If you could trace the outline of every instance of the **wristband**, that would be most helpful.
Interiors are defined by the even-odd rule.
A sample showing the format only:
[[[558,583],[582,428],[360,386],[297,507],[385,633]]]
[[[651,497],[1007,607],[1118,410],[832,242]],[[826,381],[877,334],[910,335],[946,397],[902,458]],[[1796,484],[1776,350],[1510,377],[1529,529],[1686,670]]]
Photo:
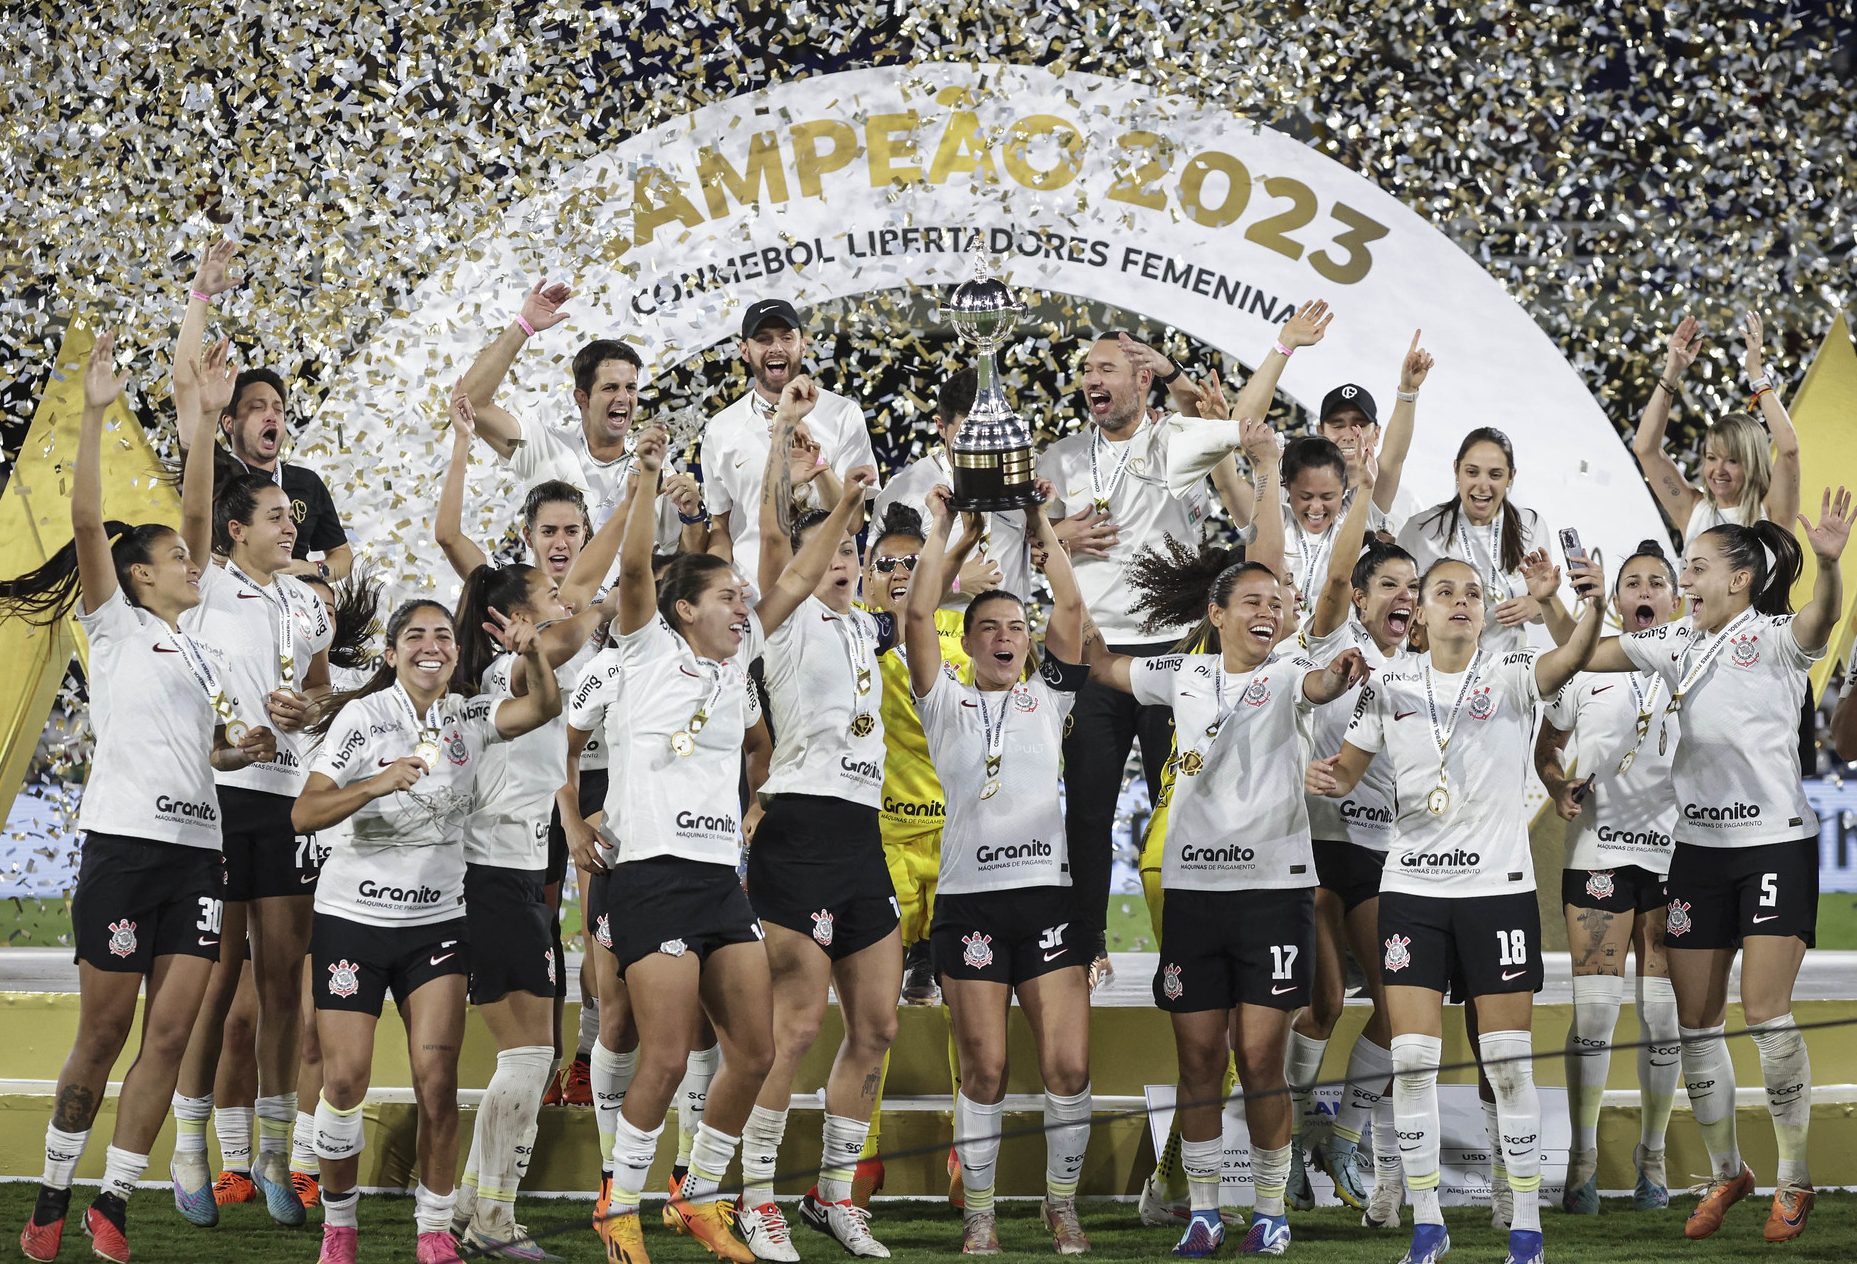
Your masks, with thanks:
[[[950,586],[950,592],[957,594],[960,592],[960,582],[958,574],[957,574]]]
[[[1749,401],[1748,408],[1750,413],[1757,412],[1761,398],[1765,395],[1773,393],[1773,388],[1769,385],[1762,385],[1753,394]]]
[[[1396,400],[1403,402],[1415,402],[1418,398],[1418,390],[1409,391],[1399,390],[1396,393]]]
[[[526,336],[533,337],[537,331],[520,313],[515,319],[515,323],[523,330]]]
[[[1771,388],[1772,382],[1770,374],[1763,373],[1759,376],[1750,379],[1749,384],[1750,389],[1756,392]]]
[[[1674,398],[1677,392],[1675,385],[1667,379],[1663,378],[1659,378],[1657,382],[1657,386],[1663,389]]]
[[[190,289],[189,292],[190,299],[195,300],[211,305],[213,301],[213,296],[201,291],[197,289]]]
[[[1286,346],[1279,341],[1274,344],[1273,350],[1286,358],[1290,358],[1293,354],[1294,349]]]
[[[678,515],[679,520],[685,525],[693,525],[699,523],[706,523],[710,521],[710,517],[707,511],[701,511],[694,515],[688,515],[679,510]]]
[[[1155,379],[1162,385],[1170,385],[1180,377],[1183,371],[1183,366],[1175,361],[1172,371]]]

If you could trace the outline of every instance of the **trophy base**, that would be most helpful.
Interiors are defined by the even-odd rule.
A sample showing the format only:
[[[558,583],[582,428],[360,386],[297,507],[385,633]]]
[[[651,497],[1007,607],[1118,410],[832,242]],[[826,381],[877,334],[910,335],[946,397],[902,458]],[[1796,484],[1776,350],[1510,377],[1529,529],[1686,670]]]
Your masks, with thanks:
[[[1028,509],[1039,503],[1033,482],[1028,478],[1020,477],[1009,480],[1002,466],[978,467],[956,465],[953,471],[953,494],[950,505],[958,512],[999,512]]]

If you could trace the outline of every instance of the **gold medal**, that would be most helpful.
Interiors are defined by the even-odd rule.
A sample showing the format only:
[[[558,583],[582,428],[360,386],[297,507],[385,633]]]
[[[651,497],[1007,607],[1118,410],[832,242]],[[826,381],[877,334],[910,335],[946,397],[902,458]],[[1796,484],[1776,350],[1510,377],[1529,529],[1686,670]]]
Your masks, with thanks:
[[[1446,785],[1440,783],[1430,791],[1426,798],[1426,809],[1433,817],[1442,817],[1449,810],[1451,802],[1451,795]]]
[[[1198,750],[1185,752],[1180,761],[1180,771],[1186,776],[1191,777],[1200,774],[1205,766],[1205,758]]]
[[[1110,507],[1110,503],[1107,497],[1097,497],[1093,502],[1094,508],[1099,512],[1108,512]]]
[[[1667,753],[1667,728],[1660,725],[1658,749],[1659,755],[1662,756]]]
[[[979,796],[980,800],[987,800],[994,796],[1000,789],[1000,781],[996,778],[987,780],[981,790]]]
[[[441,753],[441,748],[438,742],[430,738],[425,738],[418,742],[414,749],[414,756],[424,762],[429,770],[434,767]]]
[[[687,757],[693,753],[696,747],[696,741],[691,732],[680,730],[672,735],[670,742],[673,752],[680,758]]]
[[[240,746],[251,728],[244,722],[236,720],[228,720],[225,724],[225,735],[227,743],[233,746]]]
[[[1622,777],[1627,774],[1634,763],[1637,752],[1635,748],[1626,753],[1620,761],[1617,768],[1617,774]]]
[[[874,719],[870,713],[860,713],[853,717],[850,727],[852,734],[857,737],[864,737],[870,734],[874,728]]]

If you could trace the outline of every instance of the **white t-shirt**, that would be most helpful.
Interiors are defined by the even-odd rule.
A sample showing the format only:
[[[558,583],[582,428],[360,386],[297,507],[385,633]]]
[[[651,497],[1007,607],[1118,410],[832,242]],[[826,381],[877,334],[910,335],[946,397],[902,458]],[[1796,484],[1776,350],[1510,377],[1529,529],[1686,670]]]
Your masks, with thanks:
[[[1016,510],[983,514],[984,533],[970,558],[992,560],[1001,570],[1001,588],[1024,600],[1031,596],[1031,568],[1025,511]],[[938,485],[952,488],[952,477],[944,454],[938,452],[912,462],[890,480],[876,500],[871,517],[873,534],[891,503],[899,503],[916,510],[922,517],[923,530],[926,535],[934,523],[929,508],[929,492]],[[950,594],[942,607],[963,610],[971,600],[970,594]],[[955,527],[955,540],[962,528]]]
[[[486,748],[503,741],[493,719],[502,701],[484,694],[470,699],[448,694],[414,725],[414,704],[399,684],[348,702],[337,715],[309,770],[327,776],[340,788],[375,775],[397,760],[414,755],[423,728],[437,727],[442,754],[410,789],[369,801],[349,817],[353,837],[334,846],[318,880],[314,904],[316,911],[360,922],[413,926],[442,922],[463,915],[465,859],[462,846],[465,821],[472,808],[477,771]]]
[[[743,665],[760,654],[763,637],[758,618],[750,614],[750,631],[736,657],[720,662],[700,658],[660,615],[615,642],[626,685],[606,711],[605,726],[609,750],[609,782],[601,830],[612,835],[620,863],[662,856],[735,867],[742,843],[739,791],[744,734],[760,719],[759,706]],[[672,745],[678,734],[689,735],[691,753],[680,756]],[[701,710],[708,714],[700,731],[690,733],[691,720]]]
[[[1106,499],[1119,535],[1107,558],[1073,556],[1072,564],[1087,610],[1107,643],[1114,645],[1143,644],[1176,640],[1188,629],[1183,625],[1151,633],[1142,631],[1143,616],[1131,612],[1134,595],[1126,579],[1125,570],[1146,548],[1163,549],[1168,536],[1197,547],[1210,507],[1208,483],[1201,479],[1186,496],[1173,496],[1166,484],[1166,451],[1172,436],[1191,423],[1173,413],[1158,423],[1143,422],[1134,436],[1122,445],[1103,440],[1095,424],[1053,443],[1039,455],[1037,473],[1056,488],[1056,498],[1044,508],[1054,520],[1076,513],[1098,499]]]
[[[570,727],[587,735],[578,764],[582,772],[608,769],[608,750],[604,728],[606,710],[617,698],[621,670],[617,650],[608,645],[590,656],[564,695],[564,718]]]
[[[550,479],[564,482],[583,491],[594,531],[607,522],[621,502],[635,461],[630,449],[617,458],[604,462],[591,455],[582,425],[560,426],[531,423],[517,416],[520,439],[506,463],[526,488]],[[668,496],[659,493],[657,508],[656,542],[664,552],[675,548],[682,532],[676,508]]]
[[[567,719],[559,715],[537,729],[487,748],[477,762],[473,808],[464,826],[464,853],[467,863],[538,872],[546,868],[549,826],[556,792],[566,781]],[[507,653],[498,656],[485,671],[480,694],[499,700],[512,697],[511,678],[517,657]],[[571,662],[556,670],[557,682],[562,689],[570,687],[560,679],[571,672]]]
[[[217,784],[294,797],[306,781],[312,743],[307,733],[283,731],[270,719],[264,703],[269,693],[287,684],[300,690],[314,656],[330,647],[334,630],[325,607],[315,593],[293,576],[277,574],[269,585],[259,586],[216,564],[202,567],[200,604],[182,615],[181,624],[209,654],[233,708],[233,718],[249,725],[270,727],[276,736],[277,754],[273,761],[215,775]],[[280,671],[280,599],[289,610],[292,669],[290,682],[283,681]]]
[[[196,641],[128,602],[120,588],[94,612],[77,616],[89,641],[89,714],[96,741],[77,819],[81,830],[217,850],[221,848],[221,822],[210,760],[217,720],[210,699],[221,686],[210,658]]]
[[[1318,795],[1305,796],[1313,839],[1328,842],[1348,842],[1384,854],[1392,843],[1394,812],[1394,779],[1390,760],[1374,759],[1354,789],[1340,800]],[[1327,636],[1308,638],[1305,654],[1312,660],[1326,665],[1347,648],[1359,648],[1369,668],[1377,670],[1402,664],[1410,654],[1402,647],[1391,659],[1383,655],[1367,631],[1351,613],[1343,624]],[[1316,708],[1312,748],[1315,756],[1325,758],[1338,753],[1345,740],[1359,700],[1350,693]]]
[[[1440,759],[1425,687],[1429,653],[1374,672],[1363,689],[1346,741],[1391,763],[1395,784],[1395,835],[1382,878],[1381,890],[1453,898],[1482,897],[1535,889],[1524,797],[1532,759],[1536,714],[1535,649],[1500,654],[1485,650],[1471,673],[1432,673],[1432,696],[1440,728],[1449,726],[1460,697],[1463,701],[1445,756],[1450,802],[1442,816],[1432,816],[1426,800],[1438,782]]]
[[[764,800],[781,793],[834,797],[876,809],[880,806],[885,750],[881,711],[884,683],[878,660],[878,644],[884,633],[876,616],[856,608],[842,616],[815,596],[808,596],[768,638],[762,656],[776,742],[767,780],[759,791]],[[865,691],[858,693],[858,680],[864,681]]]
[[[1285,560],[1292,570],[1297,588],[1306,609],[1313,605],[1326,581],[1336,540],[1340,532],[1340,520],[1347,512],[1353,494],[1350,490],[1344,497],[1336,516],[1321,534],[1311,534],[1302,527],[1287,499],[1287,492],[1282,506]],[[1387,530],[1390,519],[1376,506],[1369,505],[1368,514],[1369,533]],[[1251,527],[1244,534],[1247,543],[1255,539],[1255,528]]]
[[[701,440],[704,503],[711,514],[730,513],[729,529],[735,566],[757,586],[759,582],[760,499],[771,443],[772,412],[763,415],[754,405],[759,396],[752,390],[708,419]],[[841,476],[857,466],[877,466],[863,410],[854,400],[821,388],[818,401],[803,423],[830,467]],[[810,484],[800,490],[799,499],[808,504],[817,504],[816,488]]]
[[[1071,884],[1063,811],[1059,794],[1063,728],[1085,675],[1082,668],[1058,666],[1047,659],[1041,674],[1006,691],[984,692],[962,681],[947,663],[917,705],[929,751],[944,792],[946,815],[941,837],[938,893],[944,896]],[[989,727],[1000,762],[997,775],[987,773]],[[984,800],[982,790],[995,781],[997,790]]]
[[[1810,838],[1818,833],[1818,820],[1802,789],[1798,750],[1800,715],[1808,685],[1807,670],[1825,651],[1807,655],[1794,638],[1792,616],[1764,616],[1749,609],[1711,637],[1701,632],[1689,617],[1619,638],[1619,645],[1640,669],[1657,673],[1672,690],[1712,656],[1711,665],[1681,700],[1682,731],[1671,766],[1678,811],[1674,837],[1680,843],[1714,847],[1743,847]]]
[[[1179,757],[1169,811],[1162,870],[1162,887],[1174,890],[1300,889],[1316,885],[1308,818],[1300,790],[1309,756],[1315,707],[1304,697],[1303,679],[1317,664],[1296,654],[1273,655],[1252,672],[1227,673],[1220,654],[1202,653],[1132,660],[1130,669],[1133,696],[1141,703],[1173,708]],[[1200,771],[1189,775],[1188,769],[1203,759]],[[1206,733],[1217,722],[1216,737]]]
[[[1704,532],[1720,525],[1749,525],[1765,516],[1763,509],[1749,501],[1733,507],[1722,507],[1711,503],[1705,495],[1695,502],[1683,532],[1684,551]]]
[[[1575,778],[1596,777],[1577,817],[1566,823],[1566,869],[1592,871],[1635,865],[1660,875],[1668,873],[1676,815],[1671,765],[1680,743],[1679,717],[1665,713],[1670,688],[1653,674],[1581,673],[1566,685],[1545,710],[1545,721],[1569,735],[1561,765]],[[1642,706],[1652,714],[1650,731],[1640,742],[1635,727]],[[1635,751],[1630,768],[1621,776],[1617,768],[1627,753]]]
[[[1495,520],[1481,527],[1471,524],[1467,515],[1458,515],[1458,529],[1451,529],[1452,514],[1432,507],[1410,518],[1400,532],[1396,542],[1412,555],[1421,578],[1432,564],[1447,557],[1468,563],[1476,571],[1485,595],[1486,625],[1480,643],[1488,652],[1499,654],[1523,648],[1528,644],[1527,624],[1504,629],[1493,616],[1493,606],[1509,598],[1527,595],[1527,586],[1519,569],[1504,573],[1500,567],[1500,526],[1508,514],[1521,513],[1523,554],[1544,547],[1555,557],[1559,551],[1548,543],[1550,533],[1533,511],[1507,504]]]

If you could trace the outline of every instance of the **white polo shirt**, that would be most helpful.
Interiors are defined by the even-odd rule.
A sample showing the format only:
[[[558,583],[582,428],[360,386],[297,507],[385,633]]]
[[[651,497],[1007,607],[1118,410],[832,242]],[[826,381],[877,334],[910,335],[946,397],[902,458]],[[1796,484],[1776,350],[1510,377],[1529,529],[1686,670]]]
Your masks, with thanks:
[[[478,762],[474,790],[474,806],[464,825],[464,852],[467,863],[538,872],[547,866],[548,836],[555,794],[566,782],[567,718],[559,715],[537,729],[487,748]],[[485,670],[480,693],[499,700],[512,697],[511,682],[516,656],[504,652]],[[557,669],[557,684],[564,690],[571,686],[572,663]]]
[[[604,723],[607,707],[617,699],[621,670],[617,650],[608,645],[594,653],[581,668],[570,687],[564,694],[564,718],[570,727],[586,735],[578,766],[582,772],[606,770],[609,765]]]
[[[1672,781],[1672,764],[1680,742],[1680,717],[1666,714],[1670,689],[1653,673],[1580,673],[1562,689],[1545,711],[1545,721],[1569,735],[1561,765],[1577,778],[1595,777],[1578,816],[1566,823],[1566,869],[1601,870],[1634,865],[1660,875],[1668,873],[1677,809]],[[1642,741],[1637,738],[1636,725],[1641,705],[1650,707],[1652,725]],[[1630,766],[1622,776],[1617,768],[1628,752],[1634,752]]]
[[[1024,600],[1031,596],[1031,565],[1025,511],[990,512],[983,515],[984,533],[971,558],[992,560],[1001,570],[1001,588]],[[952,488],[952,477],[945,454],[937,452],[911,462],[889,481],[877,498],[872,511],[872,531],[876,530],[891,503],[900,503],[917,511],[921,516],[925,535],[934,523],[929,508],[929,494],[936,485]],[[971,594],[950,594],[942,608],[961,610],[971,601]]]

